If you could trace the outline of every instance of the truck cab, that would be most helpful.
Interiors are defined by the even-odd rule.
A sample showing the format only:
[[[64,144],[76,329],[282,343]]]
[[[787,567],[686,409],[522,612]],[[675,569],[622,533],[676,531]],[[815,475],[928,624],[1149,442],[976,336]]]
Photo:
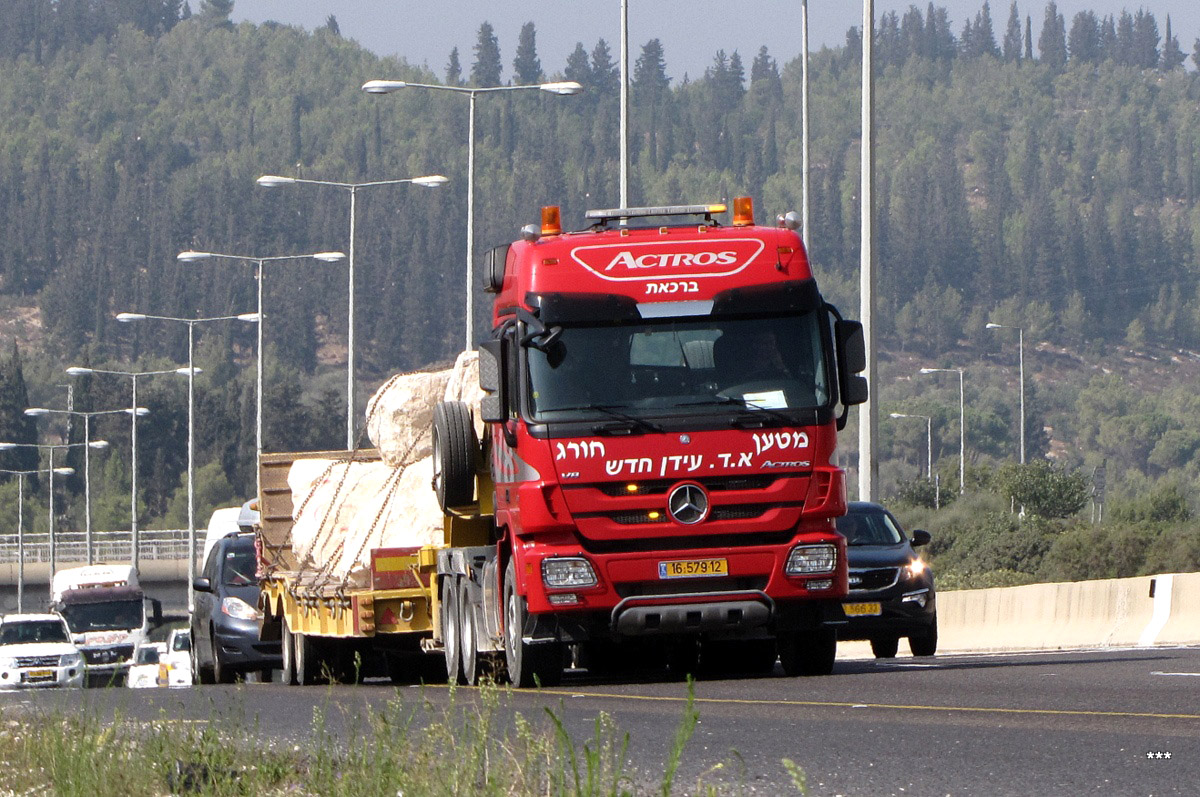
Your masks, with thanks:
[[[836,436],[851,406],[867,399],[861,324],[843,319],[818,291],[791,213],[773,227],[755,226],[750,199],[738,199],[732,226],[717,223],[722,204],[589,211],[587,230],[563,234],[557,208],[544,209],[542,226],[523,229],[522,240],[492,251],[484,286],[495,295],[492,338],[480,347],[482,442],[474,440],[470,407],[440,404],[434,423],[435,488],[451,523],[487,515],[493,524],[485,544],[440,554],[441,630],[450,673],[468,681],[479,654],[501,654],[515,684],[557,681],[568,645],[577,645],[589,661],[658,654],[691,670],[701,652],[744,657],[754,669],[772,669],[778,656],[789,674],[830,672],[847,588],[845,546],[832,521],[846,511],[845,477],[836,460]]]

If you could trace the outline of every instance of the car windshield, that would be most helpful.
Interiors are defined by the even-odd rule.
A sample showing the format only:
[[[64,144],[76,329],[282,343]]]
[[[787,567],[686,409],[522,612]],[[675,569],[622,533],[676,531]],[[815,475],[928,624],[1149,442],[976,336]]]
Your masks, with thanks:
[[[257,562],[255,552],[252,546],[232,547],[226,551],[221,573],[222,583],[226,586],[247,586],[257,584],[256,573]]]
[[[191,647],[191,641],[190,634],[185,633],[175,635],[172,642],[172,651],[190,651]]]
[[[837,531],[845,537],[848,545],[893,545],[904,541],[904,536],[890,516],[883,512],[854,512],[836,519]]]
[[[142,665],[151,664],[158,664],[160,660],[160,654],[156,647],[140,647],[137,653],[136,664]]]
[[[124,600],[120,601],[66,605],[61,611],[72,632],[79,633],[114,630],[128,630],[141,627],[143,623],[143,602],[139,600]]]
[[[0,628],[0,645],[53,642],[65,642],[69,641],[66,630],[59,620],[35,620],[4,623]]]
[[[629,325],[575,326],[563,328],[560,339],[545,352],[529,347],[528,356],[533,417],[541,421],[710,414],[714,406],[728,405],[743,410],[791,410],[826,406],[831,399],[820,322],[824,315],[812,312],[800,315],[741,319],[705,316],[686,320],[651,320]]]

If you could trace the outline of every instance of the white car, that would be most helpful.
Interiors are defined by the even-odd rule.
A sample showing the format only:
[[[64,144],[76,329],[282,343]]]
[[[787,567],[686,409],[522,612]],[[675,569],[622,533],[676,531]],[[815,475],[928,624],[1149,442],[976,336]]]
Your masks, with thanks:
[[[165,659],[168,670],[169,685],[173,687],[178,686],[192,686],[191,659],[191,644],[190,629],[172,629],[167,641]]]
[[[62,617],[56,614],[9,614],[0,619],[0,689],[13,689],[47,687],[83,687],[85,668],[83,658],[78,649],[71,641],[70,633]]]
[[[126,685],[131,688],[150,688],[167,685],[166,645],[162,643],[149,643],[139,647],[135,654],[133,662],[129,669],[126,681]]]

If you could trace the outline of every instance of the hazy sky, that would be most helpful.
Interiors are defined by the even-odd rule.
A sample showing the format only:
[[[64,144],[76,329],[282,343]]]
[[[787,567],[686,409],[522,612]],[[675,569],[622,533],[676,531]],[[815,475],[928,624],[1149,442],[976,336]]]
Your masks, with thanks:
[[[560,72],[576,42],[581,40],[589,52],[599,37],[607,40],[616,59],[619,45],[620,0],[444,0],[440,2],[391,0],[236,0],[233,19],[257,22],[273,20],[310,29],[321,26],[329,14],[335,14],[343,35],[382,55],[401,55],[413,64],[427,64],[441,78],[451,48],[458,47],[464,71],[469,70],[477,30],[483,20],[492,23],[500,43],[505,79],[509,78],[520,26],[529,21],[536,23],[538,52],[545,73]],[[658,37],[664,44],[669,76],[678,81],[686,72],[694,79],[703,73],[718,49],[739,52],[747,66],[762,45],[782,64],[800,55],[800,0],[629,0],[631,67],[646,40]],[[1149,0],[1131,3],[1123,0],[1061,0],[1057,3],[1069,30],[1073,15],[1087,8],[1101,15],[1145,8],[1155,14],[1162,35],[1168,14],[1183,51],[1190,55],[1200,31],[1200,0]],[[857,0],[809,0],[810,41],[813,48],[843,44],[847,29],[862,23],[862,3]],[[948,8],[956,36],[982,6],[982,0],[940,0],[934,4]],[[1032,16],[1035,46],[1047,3],[1024,0],[1017,5],[1021,16]],[[1010,0],[999,0],[990,6],[997,37],[1002,35],[1009,16]],[[875,0],[876,17],[894,9],[902,13],[913,0]],[[925,9],[929,0],[914,4]]]

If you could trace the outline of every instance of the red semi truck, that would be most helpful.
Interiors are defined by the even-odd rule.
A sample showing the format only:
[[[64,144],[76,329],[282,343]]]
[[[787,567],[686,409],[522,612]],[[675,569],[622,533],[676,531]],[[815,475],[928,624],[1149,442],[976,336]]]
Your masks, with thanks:
[[[821,298],[791,213],[774,226],[757,226],[749,198],[738,198],[730,225],[718,223],[724,204],[588,211],[588,229],[563,233],[557,208],[543,208],[541,227],[526,226],[521,240],[489,253],[484,287],[495,295],[492,338],[479,347],[482,441],[467,403],[440,402],[434,412],[434,487],[446,518],[446,546],[436,551],[431,649],[444,651],[449,677],[472,683],[489,664],[500,665],[516,685],[555,684],[573,660],[594,668],[654,660],[681,674],[708,660],[766,672],[779,660],[787,675],[830,673],[847,585],[845,546],[833,523],[846,510],[845,477],[836,460],[836,437],[850,406],[867,400],[863,330]]]

